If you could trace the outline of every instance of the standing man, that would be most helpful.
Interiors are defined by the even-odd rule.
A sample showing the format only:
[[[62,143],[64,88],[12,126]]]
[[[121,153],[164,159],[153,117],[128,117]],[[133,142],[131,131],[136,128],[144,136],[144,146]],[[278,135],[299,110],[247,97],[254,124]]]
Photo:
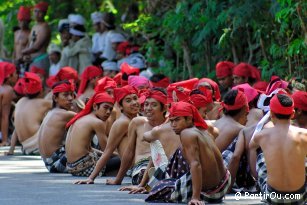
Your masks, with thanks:
[[[22,6],[19,9],[17,16],[19,28],[21,28],[19,30],[15,31],[14,36],[14,49],[13,58],[14,64],[18,66],[19,68],[23,61],[23,56],[22,51],[27,47],[30,33],[30,29],[29,26],[31,19],[31,12],[30,8],[29,8]]]
[[[22,50],[22,53],[26,59],[26,60],[31,62],[30,67],[33,65],[42,68],[48,73],[49,67],[49,60],[47,52],[47,50],[51,37],[51,31],[49,26],[47,22],[45,22],[44,18],[47,12],[48,8],[48,3],[46,2],[40,2],[34,6],[34,15],[36,23],[32,28],[30,35],[28,47]]]
[[[216,64],[216,75],[220,88],[221,95],[222,97],[232,88],[233,84],[232,71],[235,66],[236,65],[232,62],[228,61],[223,61]]]
[[[60,81],[54,85],[52,89],[53,95],[53,109],[48,112],[41,125],[38,134],[39,147],[40,153],[47,169],[52,173],[62,173],[67,172],[66,165],[67,160],[65,152],[64,141],[65,143],[66,132],[65,127],[69,120],[73,118],[76,113],[71,111],[73,103],[75,97],[74,90],[74,83],[67,81]]]
[[[1,107],[0,105],[1,121],[1,129],[2,141],[0,145],[1,146],[5,146],[9,145],[8,139],[9,119],[10,112],[11,108],[11,104],[13,100],[14,96],[14,92],[13,88],[18,78],[15,65],[11,63],[5,62],[0,62],[0,101]]]

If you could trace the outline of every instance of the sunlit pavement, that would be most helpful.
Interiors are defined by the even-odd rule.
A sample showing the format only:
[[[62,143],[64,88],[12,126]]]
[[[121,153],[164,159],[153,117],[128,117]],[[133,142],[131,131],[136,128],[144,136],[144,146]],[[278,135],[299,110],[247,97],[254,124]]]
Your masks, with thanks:
[[[135,195],[131,195],[126,192],[116,191],[121,186],[109,186],[105,185],[105,182],[108,177],[103,177],[95,179],[95,184],[91,185],[75,185],[72,183],[78,179],[86,179],[74,177],[68,174],[50,174],[46,169],[43,162],[39,156],[25,156],[21,155],[20,147],[16,148],[15,156],[5,156],[4,152],[8,151],[8,147],[0,147],[0,205],[20,205],[47,204],[71,205],[76,204],[80,205],[84,204],[89,205],[93,204],[97,205],[104,204],[145,204],[144,200],[147,196],[141,194]],[[230,194],[225,197],[223,204],[261,204],[261,197],[247,197],[236,200],[236,196],[234,194]],[[128,185],[131,180],[125,177],[123,185]],[[156,205],[163,203],[151,203]]]

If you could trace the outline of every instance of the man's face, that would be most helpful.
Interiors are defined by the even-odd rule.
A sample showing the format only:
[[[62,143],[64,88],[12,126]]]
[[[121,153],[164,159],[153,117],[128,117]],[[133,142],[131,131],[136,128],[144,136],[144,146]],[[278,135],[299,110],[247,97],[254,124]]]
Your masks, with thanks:
[[[186,129],[188,126],[188,124],[185,117],[180,117],[176,116],[178,117],[170,117],[171,126],[174,131],[176,134],[180,134],[182,130]]]
[[[34,10],[34,19],[37,21],[39,21],[43,19],[44,17],[44,13],[40,10],[36,8]]]
[[[56,52],[53,52],[49,54],[49,59],[51,63],[56,64],[60,61],[60,54]]]
[[[18,24],[21,29],[28,28],[29,26],[30,21],[20,20],[22,21],[18,21]]]
[[[10,85],[13,86],[15,85],[18,79],[17,69],[16,71],[15,69],[15,72],[11,74],[9,78],[8,79]]]
[[[54,94],[54,99],[58,107],[62,108],[66,110],[71,110],[73,106],[73,100],[75,99],[75,95],[74,92],[70,91],[66,92],[60,92],[57,97]]]
[[[224,77],[218,78],[218,82],[220,86],[222,86],[224,88],[231,88],[233,83],[233,79],[232,76],[228,76]]]
[[[202,107],[198,109],[199,112],[201,116],[204,120],[207,119],[207,114],[208,110],[207,107]]]
[[[113,108],[114,105],[111,103],[101,103],[99,106],[95,105],[94,104],[95,115],[100,119],[103,121],[106,121],[109,117],[111,115]]]
[[[101,32],[101,27],[99,21],[98,23],[94,23],[93,26],[93,27],[96,33],[97,32]]]
[[[71,37],[71,35],[68,30],[63,30],[60,34],[61,41],[63,46],[65,46],[69,44],[69,41]]]
[[[144,113],[148,120],[151,120],[163,117],[163,113],[164,111],[161,107],[161,103],[155,99],[153,98],[147,98],[144,103]]]
[[[233,75],[233,81],[234,85],[238,85],[242,84],[247,83],[248,79],[248,78],[235,75]]]
[[[131,94],[126,96],[125,96],[122,101],[122,103],[123,111],[129,114],[135,115],[136,114],[139,112],[140,106],[138,99],[138,96],[135,94]]]

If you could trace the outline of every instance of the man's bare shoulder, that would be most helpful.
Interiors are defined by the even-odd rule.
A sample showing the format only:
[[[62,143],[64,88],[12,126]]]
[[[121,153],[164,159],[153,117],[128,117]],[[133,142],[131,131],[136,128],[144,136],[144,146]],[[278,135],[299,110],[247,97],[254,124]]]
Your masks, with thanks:
[[[289,128],[292,133],[294,133],[294,136],[307,142],[307,129],[302,128],[295,126],[291,125],[290,128]]]
[[[142,116],[138,116],[138,117],[133,118],[130,123],[133,124],[137,125],[137,126],[141,124],[143,124],[148,121],[146,117]]]
[[[13,91],[13,87],[9,86],[1,86],[0,89],[0,95],[5,96],[13,94],[14,90]]]
[[[182,130],[180,134],[181,138],[194,138],[200,136],[200,130],[195,130],[198,129],[193,127],[191,128],[187,128],[183,130]]]
[[[170,123],[164,123],[162,124],[157,126],[153,128],[151,132],[153,136],[154,135],[157,135],[161,133],[162,132],[166,131],[170,131],[171,129]]]

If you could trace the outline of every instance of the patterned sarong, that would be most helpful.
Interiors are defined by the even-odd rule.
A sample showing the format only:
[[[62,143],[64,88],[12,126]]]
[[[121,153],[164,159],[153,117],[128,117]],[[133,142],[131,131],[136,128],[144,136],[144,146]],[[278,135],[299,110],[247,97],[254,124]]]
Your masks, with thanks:
[[[46,158],[42,158],[44,162],[46,167],[49,171],[51,173],[67,173],[66,165],[67,161],[65,150],[64,146],[54,152],[51,156],[52,157]]]
[[[84,156],[75,162],[73,163],[67,163],[67,167],[68,173],[70,173],[74,176],[82,176],[86,177],[90,176],[90,175],[94,169],[99,157],[98,153],[94,152],[92,152],[85,156]],[[100,176],[104,175],[105,171],[105,167],[99,172],[98,176]]]
[[[133,185],[137,185],[140,184],[140,183],[142,179],[146,169],[149,163],[149,158],[144,158],[140,160],[133,166],[132,171],[131,178],[132,176],[132,183]]]

